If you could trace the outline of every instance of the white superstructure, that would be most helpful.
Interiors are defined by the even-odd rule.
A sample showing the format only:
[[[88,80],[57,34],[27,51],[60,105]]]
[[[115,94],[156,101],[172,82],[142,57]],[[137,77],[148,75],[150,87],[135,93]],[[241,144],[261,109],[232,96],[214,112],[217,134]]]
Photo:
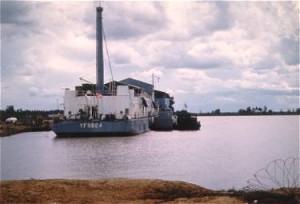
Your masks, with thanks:
[[[105,95],[101,95],[92,90],[86,90],[78,89],[72,90],[66,89],[64,97],[64,115],[66,119],[85,119],[89,120],[94,119],[106,120],[121,119],[132,119],[153,116],[156,114],[156,110],[153,105],[150,94],[145,91],[141,88],[128,85],[118,85],[115,89],[114,94],[112,93]]]

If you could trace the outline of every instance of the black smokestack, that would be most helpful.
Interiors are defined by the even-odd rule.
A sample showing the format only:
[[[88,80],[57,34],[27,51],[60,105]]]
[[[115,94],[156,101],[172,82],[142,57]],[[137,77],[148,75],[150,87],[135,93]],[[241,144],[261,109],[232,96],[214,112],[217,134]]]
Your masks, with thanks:
[[[96,41],[97,45],[96,50],[96,75],[97,91],[102,94],[103,94],[104,90],[104,74],[103,55],[103,41],[102,22],[102,14],[103,8],[99,6],[99,7],[96,8],[97,13],[96,22]]]

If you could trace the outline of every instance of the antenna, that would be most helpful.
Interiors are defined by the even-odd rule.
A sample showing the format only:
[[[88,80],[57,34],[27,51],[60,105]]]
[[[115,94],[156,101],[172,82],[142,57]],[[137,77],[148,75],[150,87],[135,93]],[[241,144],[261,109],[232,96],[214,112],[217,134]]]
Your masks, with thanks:
[[[158,83],[160,79],[159,77],[154,75],[154,73],[152,73],[152,84],[154,88],[155,78],[157,81]]]
[[[152,74],[152,84],[153,88],[152,95],[152,101],[156,100],[155,99],[154,88],[155,83],[155,79],[156,77],[158,83],[159,81],[159,77],[155,76],[153,72]]]

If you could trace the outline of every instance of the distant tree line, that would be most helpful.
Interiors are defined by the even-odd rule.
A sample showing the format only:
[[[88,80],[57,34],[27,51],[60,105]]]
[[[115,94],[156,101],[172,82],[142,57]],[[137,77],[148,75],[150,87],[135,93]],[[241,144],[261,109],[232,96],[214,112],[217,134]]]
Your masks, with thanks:
[[[31,124],[39,125],[43,123],[44,120],[48,120],[51,119],[51,115],[58,114],[58,113],[62,114],[64,112],[60,110],[51,110],[47,111],[43,110],[25,110],[19,109],[15,110],[14,107],[15,106],[7,106],[5,110],[0,110],[0,118],[1,122],[5,122],[6,119],[10,117],[15,117],[17,118],[19,123],[26,124],[30,125]]]
[[[209,115],[215,116],[222,115],[299,115],[300,113],[300,108],[293,109],[289,109],[286,111],[280,110],[282,111],[274,111],[270,109],[269,110],[266,106],[262,107],[252,107],[250,106],[245,109],[239,109],[238,112],[221,112],[221,110],[220,109],[216,109],[210,112],[204,113],[200,112],[199,114],[196,115],[210,116]]]
[[[63,114],[63,110],[47,110],[49,111],[41,110],[25,110],[19,109],[15,110],[13,106],[7,106],[5,110],[0,110],[0,121],[3,122],[8,118],[11,117],[15,117],[19,120],[18,121],[24,124],[33,124],[33,120],[36,123],[40,123],[44,120],[48,120],[51,119],[51,116],[57,114]],[[250,106],[245,109],[239,109],[238,112],[222,112],[219,108],[214,110],[210,112],[202,113],[204,112],[197,113],[193,113],[193,115],[208,116],[214,116],[235,115],[300,115],[300,108],[294,109],[289,109],[286,111],[274,111],[270,109],[269,109],[265,106],[261,108],[262,107],[250,107]]]

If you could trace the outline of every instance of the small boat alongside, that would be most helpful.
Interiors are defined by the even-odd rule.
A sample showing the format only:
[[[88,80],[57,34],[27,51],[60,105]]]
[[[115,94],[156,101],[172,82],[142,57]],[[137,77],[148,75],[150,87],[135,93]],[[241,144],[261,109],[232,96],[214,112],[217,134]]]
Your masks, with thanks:
[[[201,126],[201,123],[197,120],[197,116],[190,113],[185,110],[181,110],[183,111],[177,111],[174,116],[174,120],[173,127],[175,130],[199,130]]]

